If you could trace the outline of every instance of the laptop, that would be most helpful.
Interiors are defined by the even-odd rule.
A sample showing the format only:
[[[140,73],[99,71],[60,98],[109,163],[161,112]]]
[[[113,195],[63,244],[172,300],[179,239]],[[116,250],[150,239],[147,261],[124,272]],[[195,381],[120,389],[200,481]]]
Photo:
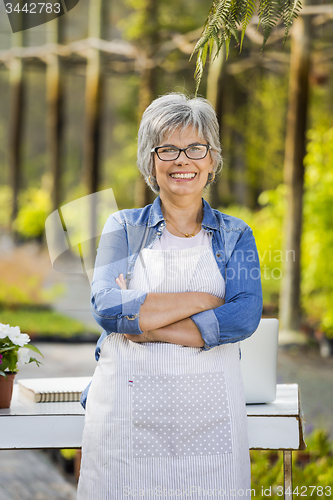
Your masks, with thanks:
[[[261,320],[257,329],[250,337],[240,342],[241,356],[241,370],[245,392],[246,404],[254,404],[269,403],[273,402],[276,398],[277,366],[278,339],[279,323],[277,319],[272,318]]]

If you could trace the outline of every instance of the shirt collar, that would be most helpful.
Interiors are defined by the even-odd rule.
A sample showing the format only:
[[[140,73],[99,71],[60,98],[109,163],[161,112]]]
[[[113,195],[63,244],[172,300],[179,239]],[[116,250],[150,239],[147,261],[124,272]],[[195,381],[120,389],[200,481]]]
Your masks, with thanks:
[[[214,212],[209,204],[206,200],[202,198],[203,202],[203,217],[202,226],[204,227],[208,227],[212,229],[217,230],[219,229],[219,224],[216,216]]]
[[[203,202],[203,216],[202,227],[208,227],[212,229],[218,230],[219,226],[217,222],[216,217],[212,209],[207,201],[202,198]],[[153,227],[160,222],[165,220],[164,219],[161,208],[161,202],[159,194],[151,206],[148,224],[149,227]]]
[[[149,227],[153,227],[159,223],[160,221],[164,221],[164,218],[161,209],[161,202],[159,194],[156,199],[154,201],[151,207],[148,221],[148,225]]]

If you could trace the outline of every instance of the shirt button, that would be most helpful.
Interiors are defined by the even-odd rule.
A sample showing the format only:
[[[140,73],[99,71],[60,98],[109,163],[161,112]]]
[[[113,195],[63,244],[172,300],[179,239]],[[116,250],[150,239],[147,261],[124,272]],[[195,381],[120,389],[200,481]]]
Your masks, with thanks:
[[[163,234],[159,231],[155,234],[159,235]]]
[[[219,257],[220,257],[220,253],[217,253],[216,256]]]

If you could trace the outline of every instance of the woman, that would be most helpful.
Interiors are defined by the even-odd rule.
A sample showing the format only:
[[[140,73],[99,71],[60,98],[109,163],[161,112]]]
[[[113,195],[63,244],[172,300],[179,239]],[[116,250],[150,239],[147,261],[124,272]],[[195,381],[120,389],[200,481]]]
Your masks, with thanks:
[[[111,215],[105,225],[98,250],[92,286],[92,311],[97,321],[105,330],[98,343],[95,356],[99,360],[89,392],[83,440],[81,474],[78,489],[78,500],[122,500],[128,497],[154,498],[159,496],[201,498],[206,495],[225,499],[250,497],[250,469],[245,402],[239,363],[239,341],[251,335],[257,327],[261,317],[262,297],[258,256],[251,229],[242,221],[212,209],[202,197],[202,191],[213,179],[221,164],[219,129],[215,113],[208,101],[200,98],[190,99],[182,94],[168,94],[153,101],[143,115],[138,136],[138,166],[146,181],[158,196],[153,203],[141,209],[123,210]]]

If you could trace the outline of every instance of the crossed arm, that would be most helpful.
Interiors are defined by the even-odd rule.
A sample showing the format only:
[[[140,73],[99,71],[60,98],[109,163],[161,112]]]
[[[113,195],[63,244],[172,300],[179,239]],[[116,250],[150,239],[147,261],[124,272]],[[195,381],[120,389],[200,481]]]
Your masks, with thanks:
[[[192,315],[210,309],[216,308],[224,304],[224,300],[205,292],[186,292],[182,293],[148,293],[146,298],[140,309],[140,319],[139,321],[140,329],[144,332],[140,335],[123,334],[130,340],[136,342],[166,342],[191,347],[203,347],[204,343],[200,331],[190,317]],[[126,283],[122,273],[115,281],[122,290],[126,290]]]

